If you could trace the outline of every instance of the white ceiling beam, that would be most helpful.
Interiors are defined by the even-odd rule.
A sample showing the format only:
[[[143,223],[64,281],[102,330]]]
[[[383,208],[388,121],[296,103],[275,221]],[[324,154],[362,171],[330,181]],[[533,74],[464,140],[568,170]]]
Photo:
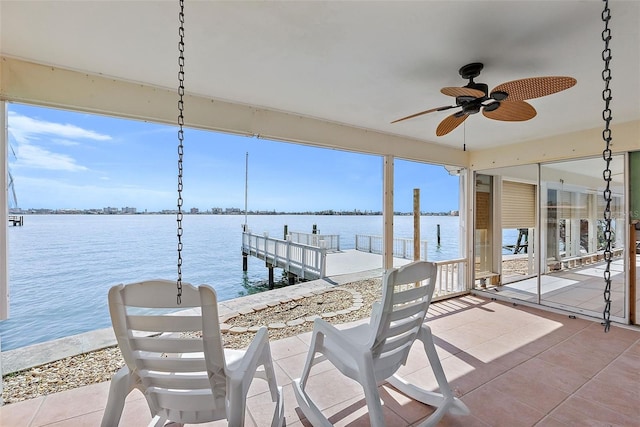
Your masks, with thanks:
[[[188,93],[185,97],[185,125],[193,128],[286,141],[328,148],[378,155],[392,155],[404,159],[459,166],[467,166],[468,152],[436,144],[289,113],[213,99]],[[169,124],[177,124],[177,91],[170,89],[53,67],[3,56],[0,63],[0,99],[11,102],[26,103],[50,107],[89,112],[111,116]]]
[[[490,149],[471,151],[470,156],[470,169],[475,170],[492,169],[502,167],[530,164],[597,156],[601,156],[605,146],[602,136],[604,125],[602,120],[601,127],[540,139],[498,147]],[[640,120],[623,123],[612,123],[611,127],[613,140],[610,148],[613,153],[620,153],[640,150]],[[594,120],[594,125],[598,124],[597,116]]]

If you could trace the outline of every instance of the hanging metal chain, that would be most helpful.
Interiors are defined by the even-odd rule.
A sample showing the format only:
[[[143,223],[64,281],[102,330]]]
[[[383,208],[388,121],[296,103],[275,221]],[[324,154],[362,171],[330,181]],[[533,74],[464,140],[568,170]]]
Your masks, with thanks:
[[[178,79],[179,83],[178,90],[179,99],[178,104],[178,124],[179,128],[178,133],[178,178],[177,191],[178,195],[177,204],[177,267],[177,304],[181,305],[182,287],[182,250],[183,246],[182,241],[183,230],[182,225],[183,214],[182,210],[183,202],[182,194],[183,186],[183,151],[184,133],[183,129],[184,121],[184,104],[183,100],[184,96],[184,0],[179,1],[180,6],[179,19],[180,23],[179,30],[179,35],[180,39],[178,44],[179,54],[178,62],[179,66]]]
[[[604,211],[605,228],[604,233],[605,242],[604,257],[606,263],[606,267],[604,272],[605,286],[604,295],[605,307],[603,313],[603,319],[604,331],[608,332],[610,328],[611,290],[611,274],[610,270],[612,258],[612,251],[611,208],[612,196],[610,185],[612,178],[612,172],[610,168],[610,164],[612,159],[612,152],[610,148],[612,139],[612,133],[610,127],[610,123],[612,119],[610,104],[612,97],[611,89],[609,87],[611,79],[610,61],[612,57],[609,45],[611,38],[611,31],[609,28],[609,23],[611,16],[608,0],[603,0],[605,4],[601,17],[605,25],[602,35],[605,47],[601,54],[605,65],[602,74],[605,85],[602,95],[605,105],[602,115],[605,125],[602,136],[606,144],[606,148],[603,152],[603,158],[606,163],[606,167],[603,173],[603,177],[606,183],[606,187],[603,193],[606,203]]]

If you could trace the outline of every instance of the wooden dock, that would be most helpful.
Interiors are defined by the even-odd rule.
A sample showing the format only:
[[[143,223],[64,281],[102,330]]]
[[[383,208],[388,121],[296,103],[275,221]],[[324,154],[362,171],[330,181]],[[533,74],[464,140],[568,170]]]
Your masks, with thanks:
[[[272,238],[267,235],[258,235],[247,232],[243,232],[242,252],[243,256],[243,268],[246,272],[248,256],[253,256],[264,261],[269,271],[269,287],[273,289],[273,268],[281,268],[288,274],[290,284],[294,283],[297,278],[305,280],[313,280],[361,272],[379,270],[381,275],[383,269],[383,255],[372,249],[371,245],[367,245],[367,251],[362,248],[343,250],[326,249],[328,245],[324,243],[314,246],[295,242],[290,239],[286,240]],[[462,258],[435,262],[438,268],[438,275],[435,295],[443,295],[459,293],[466,291],[465,280],[466,259]],[[412,258],[405,257],[406,249],[412,245],[394,243],[399,249],[394,251],[394,267],[398,267],[412,262]],[[364,236],[359,236],[359,240],[372,241]],[[426,260],[426,255],[421,258]]]
[[[24,217],[21,215],[9,215],[8,218],[8,223],[12,225],[13,226],[23,226],[24,222]]]

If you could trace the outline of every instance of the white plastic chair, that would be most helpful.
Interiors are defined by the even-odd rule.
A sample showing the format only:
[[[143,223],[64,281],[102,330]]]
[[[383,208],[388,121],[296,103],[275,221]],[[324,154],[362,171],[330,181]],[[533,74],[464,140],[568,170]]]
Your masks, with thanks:
[[[239,427],[244,426],[247,392],[254,376],[267,381],[275,407],[271,426],[278,427],[284,424],[283,389],[277,386],[266,328],[260,329],[246,351],[223,349],[219,326],[216,292],[206,284],[197,288],[186,283],[182,285],[181,305],[176,304],[176,283],[172,281],[155,280],[112,287],[109,292],[109,307],[114,331],[126,365],[115,374],[111,382],[107,404],[102,421],[102,427],[115,427],[119,423],[127,395],[135,388],[141,390],[146,399],[153,418],[149,426],[162,426],[168,421],[178,425],[227,419],[229,426]],[[166,310],[177,308],[187,310],[173,315]],[[198,337],[197,331],[202,331],[202,338]]]
[[[420,426],[434,426],[446,412],[465,416],[469,411],[462,401],[454,397],[435,349],[430,328],[423,323],[434,289],[437,272],[436,264],[424,261],[417,261],[399,268],[387,271],[383,278],[382,301],[373,305],[371,321],[348,329],[339,330],[322,319],[315,320],[309,352],[300,378],[294,381],[294,390],[299,407],[313,426],[332,426],[330,422],[321,412],[305,391],[311,368],[316,363],[327,359],[345,375],[361,384],[364,390],[371,426],[379,427],[385,426],[378,388],[385,380],[409,397],[437,408]],[[411,347],[416,339],[421,340],[439,386],[439,393],[428,391],[409,383],[396,374],[401,365],[405,364]]]

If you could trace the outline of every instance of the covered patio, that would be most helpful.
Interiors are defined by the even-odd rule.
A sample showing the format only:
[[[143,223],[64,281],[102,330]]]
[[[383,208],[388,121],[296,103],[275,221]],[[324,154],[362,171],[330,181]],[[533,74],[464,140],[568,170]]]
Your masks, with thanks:
[[[471,410],[471,416],[461,417],[446,415],[439,426],[496,426],[635,425],[640,416],[640,408],[637,404],[640,378],[640,331],[615,326],[605,335],[599,322],[473,296],[466,296],[431,304],[427,322],[436,335],[436,345],[446,373],[454,391]],[[101,383],[0,407],[0,424],[10,426],[98,426],[105,407],[109,383]],[[309,381],[310,390],[319,406],[336,426],[370,425],[362,390],[358,384],[344,377],[325,361],[315,368]],[[310,333],[271,342],[278,383],[284,387],[287,426],[309,426],[298,408],[290,381],[299,376],[308,350]],[[385,383],[380,389],[387,426],[415,426],[433,411],[430,407],[410,400]],[[415,345],[402,374],[420,385],[433,389],[436,384],[422,349]],[[248,406],[250,425],[258,427],[268,424],[270,415],[268,392],[259,385],[251,389]],[[145,400],[137,390],[128,398],[120,427],[146,425],[151,419]],[[226,425],[220,422],[205,425]]]
[[[537,178],[524,182],[532,187],[533,202],[540,205],[539,165],[575,159],[600,159],[605,146],[602,138],[603,2],[591,1],[450,2],[186,2],[185,125],[189,127],[379,156],[384,173],[384,238],[387,249],[393,240],[393,161],[399,159],[443,165],[460,174],[461,254],[469,267],[459,279],[472,284],[477,253],[477,178],[485,171],[531,166]],[[442,425],[491,426],[634,425],[639,418],[640,340],[633,289],[639,284],[624,265],[622,306],[609,333],[604,334],[598,320],[543,306],[538,295],[536,307],[523,301],[498,301],[472,294],[432,304],[428,316],[446,373],[458,396],[471,408],[471,417],[445,417]],[[23,103],[175,125],[177,113],[178,2],[1,1],[0,6],[0,124],[7,129],[6,103]],[[447,114],[436,112],[392,125],[394,119],[456,102],[439,91],[443,88],[464,86],[458,68],[475,61],[485,64],[480,80],[493,85],[517,79],[539,76],[571,76],[579,82],[574,88],[530,102],[538,110],[535,119],[514,123],[492,120],[478,114],[447,135],[437,137],[434,130]],[[640,151],[640,2],[612,2],[613,153],[622,157],[620,225],[627,229],[631,223],[629,153]],[[0,407],[0,424],[21,426],[98,425],[105,406],[108,382]],[[313,376],[319,404],[335,425],[368,425],[366,405],[358,386],[327,369]],[[299,375],[308,346],[308,334],[272,342],[279,383],[284,386],[287,426],[308,425],[297,410],[290,382]],[[388,425],[414,426],[428,415],[429,408],[409,401],[384,384],[381,388]],[[0,231],[0,318],[8,317],[7,233],[4,227]],[[501,207],[499,174],[486,175],[493,205],[486,205],[493,221],[486,234],[499,233]],[[142,395],[131,394],[121,425],[134,427],[149,420]],[[432,386],[425,359],[415,352],[404,370],[411,380]],[[250,418],[256,427],[262,426],[263,390],[255,389],[249,406]],[[7,132],[0,135],[0,179],[6,187]],[[382,269],[392,266],[392,253],[385,251]],[[534,215],[532,219],[541,236],[542,217]],[[546,264],[545,254],[535,254],[538,268]],[[499,253],[499,243],[493,242],[487,253]],[[6,192],[0,192],[0,206],[7,206]],[[1,210],[0,219],[6,224],[7,209]]]

